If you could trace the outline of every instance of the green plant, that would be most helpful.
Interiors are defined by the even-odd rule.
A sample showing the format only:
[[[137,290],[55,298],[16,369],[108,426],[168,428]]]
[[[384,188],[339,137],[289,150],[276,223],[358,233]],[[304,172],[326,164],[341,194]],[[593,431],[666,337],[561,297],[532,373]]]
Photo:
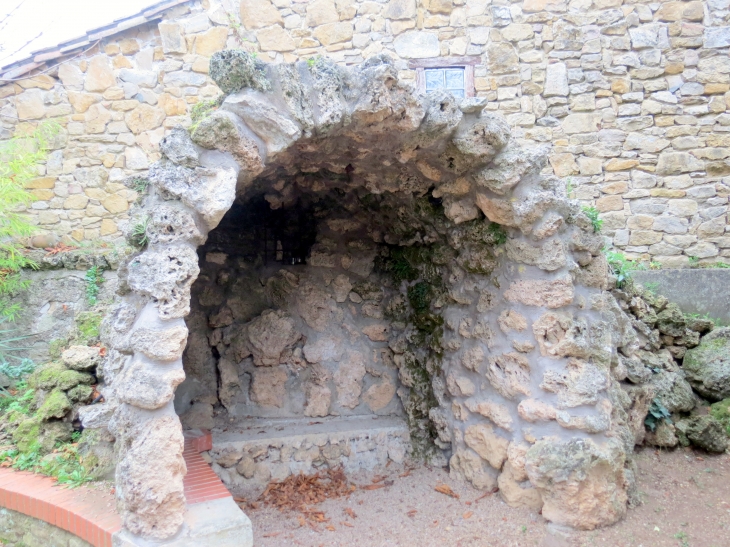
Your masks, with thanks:
[[[17,380],[33,372],[37,366],[35,362],[27,358],[21,358],[17,364],[12,364],[6,360],[0,361],[0,374],[4,375],[12,380]]]
[[[149,241],[147,233],[147,229],[150,220],[148,216],[145,220],[138,222],[133,226],[130,238],[132,244],[140,248],[145,247]]]
[[[193,106],[190,114],[192,123],[189,130],[191,134],[193,133],[201,121],[207,117],[219,107],[220,103],[220,99],[213,99],[207,100],[200,101]]]
[[[55,478],[59,484],[67,488],[75,488],[93,480],[84,467],[75,442],[71,443],[59,443],[52,454],[43,457],[37,445],[24,453],[14,449],[6,451],[0,454],[0,461],[10,462],[11,467],[20,470],[31,471]]]
[[[504,228],[500,225],[496,223],[490,223],[487,229],[488,234],[492,236],[494,244],[498,246],[506,243],[507,239],[507,234]]]
[[[15,389],[12,393],[5,390],[0,396],[0,412],[8,413],[13,412],[17,412],[24,415],[30,414],[30,404],[36,392],[32,389],[28,389],[27,385],[23,382],[19,382]]]
[[[655,398],[651,402],[648,413],[644,421],[645,425],[650,431],[654,432],[658,424],[661,420],[665,420],[671,424],[671,415],[667,408],[661,403],[661,401]]]
[[[590,206],[584,206],[582,209],[584,213],[590,220],[593,228],[594,233],[598,233],[601,231],[603,220],[598,217],[600,213],[596,207]]]
[[[610,251],[606,253],[606,257],[613,274],[616,278],[616,287],[621,288],[630,280],[632,271],[641,270],[646,269],[643,265],[637,261],[629,260],[624,254],[619,252]]]
[[[101,285],[104,281],[103,276],[103,270],[97,266],[93,266],[88,269],[85,275],[86,289],[86,297],[88,306],[93,306],[97,304],[99,290]]]
[[[695,267],[699,265],[699,257],[695,256],[689,256],[688,258],[690,266]]]
[[[135,191],[139,194],[142,194],[146,192],[149,185],[149,179],[142,177],[135,177],[127,184]]]
[[[50,142],[60,129],[57,123],[45,123],[40,125],[27,137],[15,137],[0,144],[0,315],[14,321],[20,310],[19,304],[10,304],[10,297],[29,286],[29,281],[21,277],[20,273],[23,268],[37,268],[37,264],[25,255],[20,240],[31,235],[36,228],[22,211],[36,198],[25,188],[27,184],[39,175],[37,165],[45,159],[50,148]]]
[[[20,362],[23,359],[13,353],[29,349],[27,346],[18,345],[18,343],[36,336],[33,334],[26,334],[18,335],[21,329],[15,328],[0,329],[0,363],[4,363],[12,359]],[[0,316],[0,326],[11,321],[12,318],[5,316]]]
[[[644,289],[650,293],[655,294],[659,288],[659,283],[657,282],[648,282],[644,283]]]
[[[566,181],[566,194],[569,199],[572,199],[572,196],[574,192],[575,188],[571,177],[568,177]]]

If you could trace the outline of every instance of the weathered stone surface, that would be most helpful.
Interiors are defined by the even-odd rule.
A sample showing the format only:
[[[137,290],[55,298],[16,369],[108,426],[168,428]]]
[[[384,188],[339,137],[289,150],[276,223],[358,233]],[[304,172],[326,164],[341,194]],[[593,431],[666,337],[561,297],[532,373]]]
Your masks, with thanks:
[[[490,419],[498,426],[508,431],[512,431],[513,427],[513,420],[509,410],[506,406],[490,401],[484,401],[478,402],[471,399],[466,401],[466,406],[470,411],[481,415]]]
[[[563,277],[552,281],[534,280],[520,280],[512,283],[509,288],[505,293],[505,298],[511,302],[517,302],[532,306],[538,306],[550,308],[558,308],[569,304],[573,301],[574,289],[572,283],[569,277]]]
[[[509,353],[489,358],[489,365],[487,371],[487,378],[495,389],[507,399],[514,399],[519,393],[530,397],[530,365],[527,358],[515,352]]]
[[[254,364],[258,366],[271,366],[280,364],[281,354],[288,348],[292,347],[300,338],[301,334],[297,331],[295,323],[292,317],[284,311],[272,310],[267,310],[247,325],[248,348],[254,359]]]
[[[229,112],[217,111],[201,121],[192,133],[192,140],[197,144],[205,148],[231,152],[241,168],[242,173],[246,178],[251,179],[260,173],[263,168],[263,156],[256,139],[252,132],[248,130],[238,117]]]
[[[161,408],[171,401],[174,396],[175,389],[185,378],[185,374],[181,367],[173,365],[155,365],[140,359],[136,359],[127,365],[115,382],[116,394],[120,401],[147,410],[153,410]]]
[[[513,260],[527,264],[536,266],[541,269],[548,271],[554,271],[564,266],[566,262],[566,256],[563,244],[560,240],[556,239],[549,240],[540,246],[536,246],[525,240],[510,239],[506,246],[509,257]]]
[[[552,522],[588,530],[614,523],[625,515],[627,498],[624,470],[625,455],[617,442],[609,441],[601,445],[587,439],[576,439],[566,442],[538,441],[526,454],[526,470],[530,480],[540,493],[544,502],[543,515]]]
[[[728,437],[721,423],[713,417],[709,415],[690,417],[686,431],[687,437],[692,444],[710,452],[719,453],[725,452],[728,447]]]
[[[183,203],[199,213],[207,225],[207,229],[212,229],[216,227],[225,213],[229,210],[235,196],[237,173],[232,167],[225,167],[214,169],[198,168],[194,170],[166,162],[158,162],[151,167],[149,174],[149,178],[172,196],[180,198]]]
[[[244,88],[248,88],[265,91],[271,87],[264,71],[264,64],[254,56],[247,52],[240,50],[228,50],[213,54],[210,61],[209,74],[223,92],[228,94],[237,92]],[[257,0],[267,3],[267,0]]]
[[[102,358],[98,347],[93,347],[74,345],[63,352],[61,357],[64,364],[71,369],[82,371],[88,371],[93,369],[100,364]]]
[[[396,385],[388,378],[384,378],[384,379],[368,388],[363,395],[363,400],[374,413],[385,408],[393,398],[396,392]]]
[[[525,508],[535,511],[539,511],[543,505],[542,498],[539,491],[524,480],[518,481],[517,473],[514,471],[512,463],[508,461],[504,465],[502,472],[499,476],[497,481],[501,497],[510,507]]]
[[[160,126],[165,118],[165,111],[150,105],[142,103],[125,115],[125,122],[131,131],[135,134],[137,134],[154,129]]]
[[[181,126],[176,126],[160,143],[160,150],[168,159],[177,164],[186,167],[193,168],[199,165],[198,154],[188,132]]]
[[[187,342],[188,336],[188,328],[184,325],[180,325],[167,329],[160,329],[138,328],[134,330],[131,336],[133,350],[140,352],[150,359],[166,362],[174,361],[181,358]]]
[[[199,273],[197,262],[197,255],[189,247],[176,247],[170,246],[156,251],[149,250],[134,259],[129,265],[127,281],[131,289],[143,295],[147,295],[156,298],[159,316],[163,319],[170,319],[183,317],[190,312],[190,288]]]
[[[298,138],[301,132],[297,125],[272,104],[246,92],[241,92],[227,96],[221,108],[228,110],[240,117],[265,144],[269,155],[273,156],[284,150]]]
[[[86,73],[84,87],[87,92],[102,92],[115,84],[115,77],[110,63],[107,57],[103,55],[97,55],[90,59]]]
[[[356,407],[360,402],[360,397],[362,390],[362,381],[365,375],[366,371],[364,364],[364,356],[356,352],[350,352],[334,374],[334,382],[337,389],[337,401],[340,406],[351,409]]]
[[[183,480],[186,470],[182,455],[184,442],[179,419],[172,413],[151,413],[121,404],[113,417],[110,428],[117,440],[118,461],[116,471],[116,488],[124,527],[133,533],[151,539],[160,540],[169,538],[177,533],[183,522],[185,503]]]
[[[396,52],[400,56],[404,58],[424,58],[437,57],[440,53],[438,34],[424,31],[409,31],[398,36],[394,41],[394,45]]]
[[[704,336],[698,346],[687,351],[683,360],[683,368],[686,378],[695,390],[702,396],[712,401],[717,401],[730,397],[730,328],[725,327],[715,330]]]
[[[597,403],[599,399],[599,393],[607,388],[609,381],[607,372],[600,369],[591,363],[577,359],[570,358],[564,370],[548,370],[544,373],[543,380],[540,386],[545,391],[556,393],[558,397],[557,407],[561,409],[585,405],[592,405]]]
[[[478,489],[488,490],[496,487],[496,472],[491,468],[485,466],[485,462],[474,452],[468,449],[457,449],[449,460],[450,476],[455,479],[467,480]]]
[[[252,401],[262,406],[275,407],[282,407],[286,396],[286,391],[285,386],[288,376],[285,367],[281,366],[273,366],[275,367],[258,368],[253,371],[253,379],[250,390],[250,394]]]
[[[501,469],[503,464],[507,458],[507,449],[509,442],[507,439],[496,434],[490,425],[482,424],[468,426],[464,434],[464,442],[482,458],[487,461],[490,465],[496,469]]]

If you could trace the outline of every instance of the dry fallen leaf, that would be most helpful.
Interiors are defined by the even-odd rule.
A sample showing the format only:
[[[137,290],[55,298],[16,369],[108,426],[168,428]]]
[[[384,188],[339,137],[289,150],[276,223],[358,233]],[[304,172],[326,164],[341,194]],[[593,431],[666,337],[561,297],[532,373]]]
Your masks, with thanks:
[[[335,531],[335,527],[331,525],[327,525],[329,526],[326,526],[326,529],[330,531]]]
[[[340,524],[349,527],[353,527],[355,526],[351,523],[346,521],[341,521]]]
[[[261,537],[275,537],[282,533],[279,531],[276,532],[265,533],[261,535],[263,536]]]
[[[412,470],[408,469],[403,473],[398,476],[401,478],[402,478],[406,477],[410,475],[411,471]]]
[[[363,490],[373,490],[381,488],[383,488],[387,485],[380,483],[382,484],[373,484],[361,486],[362,491]]]
[[[464,512],[463,517],[465,519],[469,519],[472,515],[473,517],[473,512],[471,511],[469,511],[465,513]]]
[[[435,490],[438,492],[456,499],[459,499],[459,495],[454,492],[448,485],[444,484],[440,484],[435,487]]]
[[[344,512],[352,518],[354,519],[357,518],[357,514],[350,508],[349,507],[344,509]]]
[[[386,476],[378,475],[374,477],[373,477],[371,481],[374,485],[375,484],[382,482],[386,479]]]
[[[417,510],[413,509],[415,510],[411,510],[406,513],[407,515],[408,516],[412,518],[416,516]]]

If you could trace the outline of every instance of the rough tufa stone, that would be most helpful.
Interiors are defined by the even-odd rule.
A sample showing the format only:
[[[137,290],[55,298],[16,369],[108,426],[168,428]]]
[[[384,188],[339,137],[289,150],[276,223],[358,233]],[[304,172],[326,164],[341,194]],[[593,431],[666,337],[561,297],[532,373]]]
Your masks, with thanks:
[[[586,530],[613,524],[626,514],[627,485],[624,473],[625,453],[617,441],[610,440],[600,446],[590,439],[575,439],[567,442],[557,442],[550,440],[539,441],[527,451],[525,468],[531,483],[538,489],[544,502],[543,516],[554,523]]]
[[[227,50],[214,53],[211,58],[210,63],[209,75],[225,94],[235,93],[246,87],[260,91],[266,91],[270,88],[270,84],[265,73],[264,64],[253,55],[243,50]]]
[[[717,401],[730,397],[730,327],[724,327],[713,331],[703,337],[697,347],[687,350],[683,360],[683,369],[687,380],[700,395],[712,401]]]

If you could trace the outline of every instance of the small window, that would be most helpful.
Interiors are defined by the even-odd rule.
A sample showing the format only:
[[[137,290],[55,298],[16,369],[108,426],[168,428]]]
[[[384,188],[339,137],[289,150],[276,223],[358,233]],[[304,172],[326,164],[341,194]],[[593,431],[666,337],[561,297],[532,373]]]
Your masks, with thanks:
[[[408,64],[409,68],[416,70],[417,87],[420,91],[427,92],[442,90],[447,91],[459,98],[475,97],[474,76],[475,66],[483,61],[478,57],[468,56],[461,57],[445,57],[411,60]]]
[[[448,91],[456,97],[463,98],[465,97],[466,84],[465,79],[465,71],[464,67],[452,67],[448,68],[425,68],[425,80],[427,92],[435,90],[444,89]]]

